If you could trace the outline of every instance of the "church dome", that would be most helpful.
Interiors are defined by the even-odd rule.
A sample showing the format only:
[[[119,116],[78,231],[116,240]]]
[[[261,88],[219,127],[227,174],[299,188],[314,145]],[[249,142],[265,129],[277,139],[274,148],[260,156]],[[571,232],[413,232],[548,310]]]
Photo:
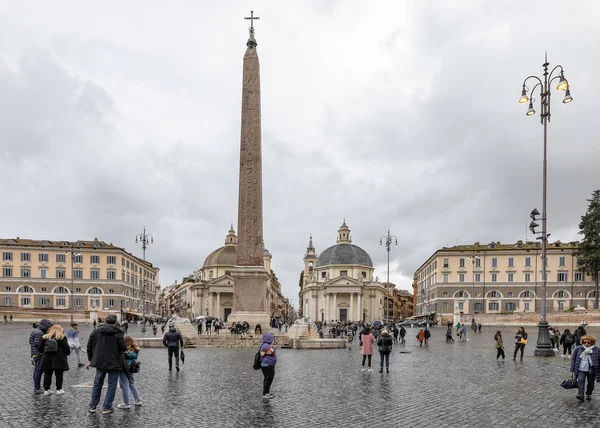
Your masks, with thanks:
[[[337,244],[326,249],[320,254],[316,262],[316,267],[321,267],[329,265],[359,265],[373,267],[372,259],[366,251],[356,245],[350,244]]]
[[[217,249],[208,255],[204,262],[203,267],[204,268],[215,266],[234,266],[237,261],[237,246],[224,246]]]

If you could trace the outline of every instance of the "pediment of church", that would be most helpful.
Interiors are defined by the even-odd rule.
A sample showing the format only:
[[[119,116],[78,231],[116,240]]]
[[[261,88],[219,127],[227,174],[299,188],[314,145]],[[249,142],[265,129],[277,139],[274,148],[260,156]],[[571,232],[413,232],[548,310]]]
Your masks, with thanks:
[[[233,287],[233,286],[235,282],[234,278],[231,275],[227,274],[220,277],[213,279],[206,284],[209,286],[229,286]]]
[[[324,284],[326,287],[345,286],[362,286],[363,284],[364,283],[360,281],[355,279],[348,276],[339,276],[341,277],[334,278]]]

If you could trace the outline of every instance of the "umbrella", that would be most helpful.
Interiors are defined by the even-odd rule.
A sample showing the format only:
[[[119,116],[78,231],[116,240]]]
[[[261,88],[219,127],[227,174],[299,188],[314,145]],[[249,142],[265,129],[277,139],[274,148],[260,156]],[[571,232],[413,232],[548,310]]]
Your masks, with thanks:
[[[196,320],[204,319],[206,317],[204,316],[200,316],[202,315],[198,316],[197,315]]]
[[[215,318],[212,316],[207,316],[205,319],[205,320],[210,322],[214,320]]]
[[[183,349],[181,349],[180,352],[180,358],[182,363],[184,364],[185,362],[185,355]]]

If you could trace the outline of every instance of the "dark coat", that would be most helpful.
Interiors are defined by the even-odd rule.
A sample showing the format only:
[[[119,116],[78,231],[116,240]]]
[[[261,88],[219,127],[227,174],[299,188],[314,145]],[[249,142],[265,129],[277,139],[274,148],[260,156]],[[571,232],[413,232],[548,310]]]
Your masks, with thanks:
[[[123,362],[122,355],[127,349],[123,334],[121,329],[115,325],[109,324],[102,324],[90,334],[87,345],[87,355],[91,366],[103,370],[123,370]]]
[[[42,319],[36,328],[32,330],[30,335],[29,342],[31,350],[31,355],[33,356],[42,354],[38,349],[38,347],[42,339],[42,336],[47,333],[48,329],[53,325],[51,321],[47,319]]]
[[[573,353],[571,360],[571,364],[570,371],[574,373],[578,373],[581,362],[582,354],[585,348],[581,345],[576,347]],[[591,359],[592,365],[594,369],[597,382],[600,382],[600,349],[595,346],[591,354]]]
[[[587,334],[585,328],[582,326],[580,326],[575,330],[574,335],[574,344],[577,345],[575,346],[580,345],[580,341],[583,336]]]
[[[168,332],[163,336],[162,342],[164,346],[169,347],[179,347],[179,346],[183,347],[183,339],[181,333],[177,331],[175,327],[170,327]]]
[[[41,354],[41,363],[40,370],[61,370],[65,371],[69,370],[68,360],[67,357],[70,353],[70,348],[68,344],[68,340],[65,335],[61,340],[57,340],[58,348],[58,352],[48,353],[44,352],[44,348],[47,340],[42,338],[42,339],[38,346],[38,350]]]
[[[392,337],[387,333],[385,334],[381,334],[377,340],[377,344],[379,348],[379,352],[389,353],[392,351],[393,341]]]

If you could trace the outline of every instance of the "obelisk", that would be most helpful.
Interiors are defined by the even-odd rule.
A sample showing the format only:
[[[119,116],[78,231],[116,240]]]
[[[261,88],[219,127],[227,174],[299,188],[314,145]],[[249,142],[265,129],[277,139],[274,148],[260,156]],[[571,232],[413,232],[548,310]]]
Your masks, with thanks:
[[[263,257],[262,172],[261,125],[260,82],[259,61],[256,49],[257,44],[254,35],[253,21],[258,18],[251,13],[251,25],[247,48],[243,61],[243,73],[239,186],[237,263],[232,274],[235,280],[233,295],[233,311],[227,322],[248,321],[253,331],[255,324],[261,324],[263,331],[269,328],[270,315],[267,306],[267,288],[268,274],[264,268]]]

